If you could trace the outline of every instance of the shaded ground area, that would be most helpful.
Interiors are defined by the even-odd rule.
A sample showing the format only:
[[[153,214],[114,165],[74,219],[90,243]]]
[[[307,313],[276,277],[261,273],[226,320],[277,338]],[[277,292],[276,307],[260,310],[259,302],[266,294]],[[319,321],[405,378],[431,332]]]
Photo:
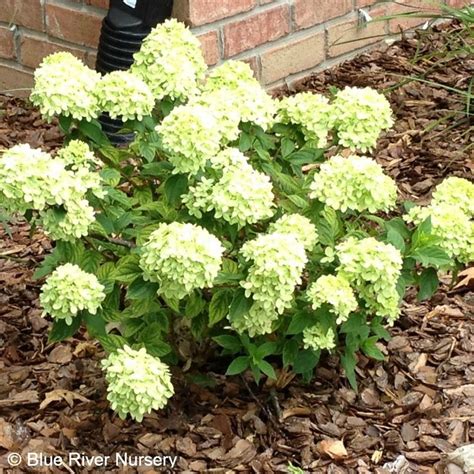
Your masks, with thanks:
[[[398,472],[427,473],[443,472],[443,455],[474,439],[474,274],[466,273],[456,288],[449,290],[447,281],[430,302],[419,304],[410,292],[403,305],[403,315],[392,330],[393,339],[385,346],[386,362],[372,362],[361,355],[358,371],[361,386],[358,395],[349,389],[334,357],[323,360],[311,385],[301,385],[296,379],[286,385],[283,373],[278,391],[269,385],[258,390],[251,382],[210,373],[205,385],[193,383],[193,374],[174,372],[177,393],[165,410],[147,417],[142,424],[121,421],[109,410],[99,364],[102,355],[97,345],[81,336],[61,344],[47,345],[48,322],[41,318],[38,302],[39,285],[31,279],[35,266],[50,249],[50,243],[38,232],[31,234],[24,224],[11,225],[11,237],[0,229],[0,469],[8,467],[7,453],[13,451],[25,455],[29,452],[64,455],[72,451],[105,455],[120,453],[180,456],[174,472],[286,472],[289,462],[311,473],[385,473],[381,466],[403,454],[407,460]],[[443,177],[451,175],[473,178],[472,129],[466,121],[441,123],[429,132],[424,131],[429,124],[465,106],[454,93],[419,82],[412,82],[392,92],[390,98],[397,116],[396,128],[380,141],[377,158],[400,184],[403,198],[424,200]],[[392,86],[400,79],[392,74],[412,74],[431,64],[409,64],[418,42],[408,39],[383,51],[366,54],[307,80],[297,88],[327,92],[329,85],[369,85],[381,88]],[[51,150],[62,142],[56,126],[47,125],[20,100],[0,98],[4,113],[0,118],[0,148],[25,141]],[[453,59],[432,73],[445,84],[465,89],[474,69],[473,59]],[[67,467],[46,468],[42,472],[103,472],[102,468]],[[439,49],[443,37],[437,32],[423,42],[424,51]],[[119,470],[111,463],[108,472],[136,472],[135,468]],[[7,472],[29,472],[25,467]],[[150,467],[137,472],[155,472]]]

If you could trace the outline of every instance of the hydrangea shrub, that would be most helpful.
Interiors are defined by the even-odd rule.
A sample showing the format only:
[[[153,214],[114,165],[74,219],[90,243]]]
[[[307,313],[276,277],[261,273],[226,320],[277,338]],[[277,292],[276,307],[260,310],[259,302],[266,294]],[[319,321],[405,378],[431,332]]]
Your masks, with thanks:
[[[103,363],[111,406],[119,415],[141,421],[151,410],[162,409],[173,394],[169,365],[191,367],[201,346],[230,362],[227,372],[230,376],[250,370],[258,384],[263,375],[274,379],[283,367],[310,381],[323,350],[338,355],[351,385],[356,388],[355,370],[358,354],[383,360],[378,340],[390,338],[386,328],[396,322],[406,287],[416,285],[420,299],[430,297],[438,287],[438,271],[454,271],[473,258],[474,228],[473,221],[474,184],[460,178],[449,177],[436,188],[430,205],[402,209],[397,201],[397,185],[367,153],[375,148],[379,134],[393,125],[391,108],[384,96],[372,89],[346,88],[327,97],[306,92],[280,100],[271,98],[261,87],[247,64],[231,60],[207,73],[198,41],[183,24],[171,19],[153,30],[145,41],[130,70],[100,76],[68,53],[56,53],[46,58],[37,70],[31,99],[49,121],[56,116],[66,137],[64,148],[52,154],[20,144],[2,152],[0,159],[0,207],[13,218],[24,218],[43,229],[54,242],[54,249],[37,270],[35,276],[44,281],[40,299],[45,315],[52,319],[51,342],[73,336],[82,325],[107,353]],[[136,138],[129,146],[113,148],[96,119],[103,111],[124,121],[124,133],[134,132]]]

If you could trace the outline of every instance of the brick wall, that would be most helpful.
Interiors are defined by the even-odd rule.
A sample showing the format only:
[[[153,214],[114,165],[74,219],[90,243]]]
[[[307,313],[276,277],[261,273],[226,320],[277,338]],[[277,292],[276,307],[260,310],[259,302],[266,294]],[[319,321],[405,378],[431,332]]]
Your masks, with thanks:
[[[174,16],[186,22],[201,40],[207,62],[211,66],[229,58],[248,60],[259,79],[269,87],[281,84],[283,80],[291,81],[316,69],[320,69],[342,60],[379,41],[388,33],[397,33],[402,28],[415,26],[420,20],[409,19],[374,22],[363,28],[358,27],[358,8],[364,8],[374,17],[404,10],[401,6],[388,3],[378,3],[374,0],[175,0]],[[0,0],[0,90],[16,90],[18,94],[31,86],[33,70],[45,55],[60,50],[66,50],[76,55],[93,68],[95,63],[95,48],[98,42],[101,22],[106,12],[109,0]],[[405,4],[416,6],[426,4],[423,0],[403,0]],[[468,0],[447,0],[451,4],[459,6]]]

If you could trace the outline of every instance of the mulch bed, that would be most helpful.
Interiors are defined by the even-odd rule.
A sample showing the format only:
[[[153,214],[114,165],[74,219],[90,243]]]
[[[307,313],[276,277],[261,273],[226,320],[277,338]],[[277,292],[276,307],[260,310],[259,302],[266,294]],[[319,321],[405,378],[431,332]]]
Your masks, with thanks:
[[[11,237],[0,229],[0,462],[0,470],[8,467],[7,452],[57,454],[65,457],[71,452],[100,455],[118,453],[179,456],[174,472],[269,472],[288,472],[289,462],[311,473],[444,473],[444,455],[474,439],[474,274],[450,290],[447,279],[431,301],[419,304],[411,290],[402,306],[403,314],[392,330],[393,339],[385,345],[386,360],[381,364],[361,356],[358,371],[360,385],[358,395],[350,389],[334,357],[326,357],[317,369],[314,381],[309,385],[279,379],[279,388],[268,384],[258,389],[251,381],[211,373],[200,385],[192,374],[174,371],[176,394],[166,409],[146,417],[142,424],[121,420],[112,413],[105,398],[105,387],[99,364],[102,354],[98,346],[83,334],[60,344],[47,345],[48,320],[42,319],[38,301],[39,284],[31,279],[35,267],[52,246],[40,232],[32,232],[22,222],[11,225]],[[382,138],[375,157],[399,183],[403,199],[426,201],[434,185],[448,175],[471,178],[474,167],[472,126],[465,119],[434,122],[465,106],[455,93],[420,82],[410,82],[389,94],[397,119],[394,129]],[[402,76],[420,73],[433,66],[433,61],[410,63],[419,43],[417,39],[407,38],[381,51],[370,52],[303,81],[295,89],[327,92],[329,86],[365,85],[383,89],[394,86]],[[38,113],[21,100],[0,96],[0,148],[24,142],[49,150],[61,145],[61,136],[56,125],[44,124]],[[427,77],[464,90],[474,70],[473,58],[454,58],[435,67]],[[108,469],[79,467],[17,468],[7,472],[156,472],[157,468],[120,469],[111,464]],[[448,32],[439,29],[421,41],[422,53],[440,49]],[[392,471],[382,465],[394,462]]]

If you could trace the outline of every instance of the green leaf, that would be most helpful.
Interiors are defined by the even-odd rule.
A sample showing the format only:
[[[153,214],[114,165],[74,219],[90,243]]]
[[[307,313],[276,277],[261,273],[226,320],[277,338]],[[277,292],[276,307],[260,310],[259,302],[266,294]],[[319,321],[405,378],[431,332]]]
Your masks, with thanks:
[[[290,324],[286,333],[288,335],[298,334],[311,325],[315,324],[315,318],[311,316],[308,312],[299,312],[292,316]]]
[[[124,283],[130,283],[138,277],[142,275],[143,271],[141,269],[139,265],[139,256],[135,254],[123,257],[117,262],[115,270],[112,276],[114,280]]]
[[[226,375],[235,375],[239,374],[243,372],[249,367],[250,363],[250,358],[247,356],[240,356],[235,359],[229,366],[226,372]]]
[[[439,281],[438,277],[437,272],[434,268],[425,268],[421,274],[419,280],[419,290],[417,296],[418,301],[422,301],[431,298],[437,290],[439,285]]]
[[[272,379],[276,380],[277,378],[275,371],[272,365],[266,361],[264,360],[260,360],[257,364],[258,368],[268,377]]]
[[[63,340],[73,336],[76,333],[80,326],[82,321],[82,315],[77,315],[72,321],[71,325],[66,324],[65,319],[54,320],[52,328],[48,336],[48,342],[50,343],[63,341]]]
[[[290,139],[286,137],[283,137],[281,141],[281,153],[283,158],[287,158],[294,150],[295,146],[294,142]]]
[[[250,367],[255,381],[257,385],[258,385],[261,379],[261,372],[259,368],[255,363],[251,361],[250,363]]]
[[[425,247],[421,247],[412,252],[411,256],[420,263],[425,266],[434,265],[432,266],[441,267],[449,265],[452,263],[452,259],[445,251],[440,248],[436,246],[427,246]]]
[[[206,305],[206,301],[202,297],[201,295],[195,292],[195,293],[191,294],[188,299],[186,304],[185,311],[185,316],[190,319],[191,319],[199,315]]]
[[[253,304],[253,300],[249,298],[246,298],[244,289],[240,289],[235,292],[229,311],[229,317],[230,321],[234,321],[240,318],[248,312]]]
[[[396,232],[401,235],[403,239],[409,239],[410,237],[410,231],[405,223],[402,218],[398,217],[397,217],[387,221],[382,221],[384,225],[387,232],[391,230],[395,231]]]
[[[78,128],[83,135],[90,139],[98,145],[101,146],[105,145],[109,145],[110,143],[107,137],[103,132],[101,126],[99,122],[95,120],[90,121],[82,120],[79,124]]]
[[[239,149],[242,153],[246,152],[251,149],[253,142],[254,138],[247,133],[242,131],[239,140]]]
[[[80,241],[71,242],[61,241],[56,241],[56,247],[60,260],[65,263],[67,262],[75,264],[79,264],[83,255],[84,249],[84,244]]]
[[[382,320],[383,321],[381,317],[377,317],[372,320],[370,325],[371,329],[371,330],[379,339],[383,339],[387,342],[391,340],[391,336],[389,332],[382,324]]]
[[[71,116],[60,115],[58,118],[59,126],[62,133],[66,135],[68,134],[72,125],[73,119]]]
[[[102,179],[105,183],[106,184],[112,187],[113,187],[117,186],[120,182],[121,178],[121,175],[119,171],[115,169],[107,167],[105,167],[99,173]]]
[[[297,341],[294,339],[289,339],[285,344],[283,351],[283,363],[286,368],[289,365],[293,365],[298,353],[299,346]]]
[[[324,245],[329,246],[334,246],[335,242],[341,233],[342,231],[342,225],[336,211],[326,205],[321,213],[321,219],[316,220],[316,225],[318,232],[320,242]]]
[[[396,230],[394,228],[390,228],[387,233],[387,241],[400,251],[402,253],[404,253],[406,247],[405,244],[403,236]]]
[[[95,315],[85,311],[83,317],[87,330],[89,335],[94,338],[100,336],[106,336],[106,322],[102,316],[100,309]]]
[[[171,346],[165,342],[156,340],[152,343],[146,343],[145,346],[146,349],[149,354],[155,357],[163,357],[169,354],[172,350]]]
[[[346,377],[348,380],[353,390],[358,393],[357,381],[356,380],[355,368],[357,364],[357,360],[354,353],[351,352],[346,349],[346,351],[341,357],[341,364],[344,369]]]
[[[155,297],[159,288],[159,284],[151,282],[145,281],[140,275],[130,284],[127,290],[127,298],[131,300],[151,298]]]
[[[122,205],[125,209],[129,209],[132,205],[132,200],[127,195],[127,194],[120,190],[107,186],[109,187],[105,187],[105,188],[107,192],[106,196],[112,201],[114,201]]]
[[[237,337],[229,335],[220,335],[222,336],[217,336],[212,338],[216,343],[225,349],[229,350],[235,353],[235,352],[239,352],[242,348],[242,344],[241,342]]]
[[[182,174],[171,175],[165,182],[164,185],[164,193],[168,202],[173,206],[174,206],[179,202],[181,195],[185,194],[187,190],[188,186],[188,179],[186,175]]]
[[[258,359],[264,359],[264,358],[277,353],[279,346],[280,345],[276,342],[271,342],[269,341],[259,346],[256,352],[256,355]]]
[[[288,199],[300,209],[304,210],[308,208],[309,206],[309,202],[308,200],[301,197],[298,195],[294,194],[292,195],[288,195]]]
[[[79,264],[80,268],[85,271],[91,273],[95,273],[99,267],[100,263],[102,260],[102,255],[98,252],[90,250],[85,251],[80,259]]]
[[[104,336],[98,336],[96,337],[106,352],[114,352],[119,349],[127,345],[127,340],[123,337],[118,335],[112,334],[108,334]]]
[[[49,274],[59,265],[60,261],[60,255],[56,252],[54,250],[52,254],[46,256],[40,265],[36,270],[33,275],[33,280],[38,280]]]
[[[376,344],[378,340],[378,336],[373,336],[362,342],[361,347],[362,351],[369,357],[373,358],[373,359],[382,361],[385,359],[384,355],[380,349],[378,348]]]
[[[219,289],[214,292],[209,307],[209,326],[212,327],[226,317],[229,312],[229,308],[232,301],[233,294],[232,290],[228,289]]]
[[[319,361],[320,355],[320,351],[314,351],[310,349],[306,349],[297,353],[293,366],[293,372],[297,374],[302,374],[311,371],[315,368]]]

